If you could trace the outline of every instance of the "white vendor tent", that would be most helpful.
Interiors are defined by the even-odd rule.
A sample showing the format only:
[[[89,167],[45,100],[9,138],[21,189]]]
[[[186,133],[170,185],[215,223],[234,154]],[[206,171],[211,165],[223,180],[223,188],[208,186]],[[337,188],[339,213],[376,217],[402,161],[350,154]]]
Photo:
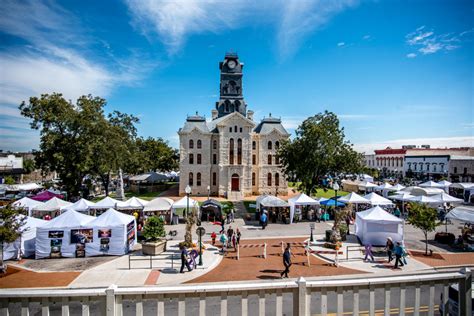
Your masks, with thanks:
[[[34,211],[52,211],[63,210],[72,205],[72,203],[61,199],[56,197],[52,198],[46,202],[33,208]]]
[[[123,202],[121,201],[117,201],[116,208],[119,210],[128,210],[143,209],[149,202],[145,200],[135,197],[133,197]]]
[[[288,203],[290,207],[290,224],[291,222],[292,224],[295,211],[295,207],[299,205],[319,205],[319,202],[303,193],[288,199]]]
[[[37,228],[36,241],[36,258],[61,257],[76,257],[76,244],[71,243],[71,230],[81,230],[85,231],[92,229],[86,225],[96,218],[88,215],[71,210],[70,210],[49,221],[45,224]]]
[[[366,182],[373,182],[374,180],[375,179],[371,176],[367,174],[363,174],[362,176],[361,174],[361,179]]]
[[[118,200],[112,198],[107,196],[103,199],[95,203],[96,204],[92,206],[91,209],[104,209],[115,208],[118,201]]]
[[[364,196],[365,199],[369,200],[370,204],[373,205],[393,205],[393,203],[389,200],[373,192]]]
[[[83,198],[81,198],[81,199],[69,206],[64,209],[69,210],[74,210],[80,212],[86,212],[88,211],[96,204]]]
[[[457,220],[466,223],[474,224],[474,207],[464,206],[458,206],[451,210],[446,216],[446,218],[452,220]]]
[[[338,198],[338,201],[343,202],[347,204],[370,204],[370,201],[365,198],[361,196],[356,193],[352,192],[342,197]]]
[[[199,209],[199,203],[193,199],[189,198],[189,203],[188,201],[188,197],[185,196],[179,200],[173,203],[172,208],[171,216],[173,224],[177,224],[176,219],[174,219],[174,211],[178,209],[181,209],[186,210],[187,206],[189,206],[189,209],[191,213],[193,207],[199,219],[200,218]],[[184,212],[183,210],[183,214],[184,216]]]
[[[391,237],[394,242],[403,241],[404,231],[404,222],[403,220],[392,215],[381,208],[381,207],[377,206],[367,210],[356,213],[356,221],[355,225],[356,233],[362,244],[370,244],[376,246],[380,246],[385,245],[387,237]]]
[[[414,197],[409,199],[408,201],[412,202],[428,204],[439,204],[443,202],[441,202],[433,197],[434,196],[426,196],[422,195],[424,196],[414,196]]]
[[[21,250],[22,257],[29,257],[35,255],[36,235],[36,229],[41,226],[47,223],[47,221],[31,217],[26,217],[25,223],[20,230],[22,230],[21,237],[12,243],[4,244],[3,253],[3,259],[6,260],[19,258],[19,253]]]
[[[97,218],[87,224],[87,227],[93,228],[93,239],[91,243],[86,243],[85,252],[85,256],[112,255],[123,255],[128,253],[137,242],[137,227],[135,217],[133,216],[122,213],[110,208]]]
[[[429,196],[441,202],[442,203],[463,203],[463,200],[452,196],[444,192],[442,193],[437,195],[431,196]]]
[[[373,191],[377,186],[377,185],[371,182],[364,182],[358,185],[359,189],[359,190],[367,192]]]
[[[165,211],[170,210],[174,202],[172,199],[163,197],[159,197],[152,200],[145,206],[143,211],[145,212],[156,211]]]
[[[401,201],[403,202],[407,201],[416,196],[414,196],[410,194],[405,192],[401,192],[401,193],[394,195],[389,196],[390,199]]]
[[[417,196],[423,195],[424,196],[431,196],[440,194],[444,192],[444,190],[440,188],[419,187],[414,187],[411,191],[410,194]]]
[[[400,184],[397,184],[393,186],[384,190],[388,191],[399,191],[405,188],[406,187]]]
[[[431,188],[443,188],[444,190],[444,185],[442,185],[433,181],[429,181],[419,184],[420,187]]]
[[[263,195],[256,198],[256,209],[260,210],[260,206],[267,207],[289,207],[290,205],[289,203],[275,196],[267,195]]]
[[[392,185],[388,183],[384,183],[384,184],[376,186],[375,189],[378,191],[382,191],[384,190],[392,187]]]
[[[442,186],[443,189],[444,187],[445,192],[448,193],[449,193],[449,188],[452,183],[448,181],[444,180],[440,181],[437,183]]]
[[[28,216],[31,216],[31,212],[34,208],[43,204],[45,203],[31,199],[27,197],[24,197],[12,203],[12,206],[16,209],[26,209],[28,212]]]

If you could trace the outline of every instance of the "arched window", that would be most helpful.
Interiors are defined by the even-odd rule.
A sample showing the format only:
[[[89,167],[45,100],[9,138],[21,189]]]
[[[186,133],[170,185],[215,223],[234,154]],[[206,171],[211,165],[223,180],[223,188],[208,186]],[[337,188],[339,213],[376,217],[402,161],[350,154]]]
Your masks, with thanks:
[[[256,156],[254,153],[252,156],[252,164],[255,165],[256,165]]]
[[[275,149],[278,150],[280,145],[279,141],[276,141],[275,144]]]
[[[417,169],[417,163],[415,163],[417,162],[413,163],[414,170],[416,171]]]
[[[426,163],[426,171],[430,171],[430,163]]]
[[[254,173],[252,173],[252,186],[255,186],[256,184],[256,174]]]
[[[231,138],[229,144],[229,164],[234,164],[234,142],[233,138]]]
[[[193,154],[189,154],[189,164],[193,164],[194,162],[194,155]]]
[[[237,132],[237,126],[234,126],[234,132]]]
[[[215,139],[213,142],[213,148],[214,150],[217,149],[217,142]]]
[[[437,164],[435,163],[431,164],[433,165],[433,172],[436,172],[437,170]]]
[[[276,173],[275,176],[275,186],[279,186],[279,173]]]
[[[256,141],[253,141],[252,144],[252,150],[256,150]]]
[[[237,142],[237,164],[241,165],[242,163],[242,140],[239,138]]]
[[[200,139],[197,141],[197,149],[201,149],[202,147],[202,143]]]
[[[194,142],[191,138],[191,140],[189,140],[189,148],[192,149],[194,148]]]
[[[196,180],[197,186],[201,186],[201,173],[197,173],[197,182]]]
[[[240,133],[244,132],[243,131],[243,128],[241,126],[239,129]]]
[[[191,171],[189,174],[188,184],[191,186],[193,186],[193,174]]]
[[[269,173],[267,175],[267,186],[272,186],[272,175],[273,174]]]
[[[267,158],[267,164],[270,165],[272,164],[272,155],[268,155]]]
[[[229,112],[229,105],[228,101],[226,101],[225,106],[225,112]]]
[[[216,172],[214,172],[212,178],[212,185],[215,185],[213,186],[217,185],[217,176]]]
[[[201,164],[202,162],[202,158],[201,154],[197,154],[197,164]]]
[[[231,134],[232,131],[232,127],[229,127],[229,131]]]
[[[217,155],[215,154],[213,154],[213,164],[217,164]]]
[[[268,141],[268,150],[272,150],[272,142],[270,141]]]

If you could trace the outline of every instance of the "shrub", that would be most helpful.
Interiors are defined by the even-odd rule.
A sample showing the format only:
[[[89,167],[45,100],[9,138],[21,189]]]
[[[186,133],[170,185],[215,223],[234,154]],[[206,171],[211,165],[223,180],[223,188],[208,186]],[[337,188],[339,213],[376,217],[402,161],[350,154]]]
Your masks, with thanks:
[[[166,236],[166,232],[164,227],[164,223],[163,219],[156,216],[153,216],[148,218],[144,227],[143,234],[146,240],[151,241],[156,241]]]

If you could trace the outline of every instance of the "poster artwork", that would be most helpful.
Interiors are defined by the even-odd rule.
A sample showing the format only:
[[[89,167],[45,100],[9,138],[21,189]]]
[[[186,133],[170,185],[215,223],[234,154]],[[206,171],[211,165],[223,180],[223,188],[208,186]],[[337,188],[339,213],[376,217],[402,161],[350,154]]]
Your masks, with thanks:
[[[100,241],[100,251],[104,252],[108,252],[110,248],[110,238],[101,238]]]
[[[74,229],[72,230],[71,231],[71,244],[76,244],[80,243],[82,244],[89,243],[93,242],[93,229]]]
[[[49,231],[48,234],[48,238],[63,238],[64,236],[64,231]]]
[[[61,253],[62,239],[51,239],[50,244],[50,257],[53,258],[59,258],[61,257]]]
[[[81,243],[77,243],[76,246],[76,256],[77,258],[81,258],[85,257],[85,244]]]
[[[133,221],[127,225],[127,238],[128,244],[130,247],[133,243],[135,239],[135,222]]]
[[[111,229],[99,229],[98,232],[98,238],[108,238],[112,237],[112,233]]]

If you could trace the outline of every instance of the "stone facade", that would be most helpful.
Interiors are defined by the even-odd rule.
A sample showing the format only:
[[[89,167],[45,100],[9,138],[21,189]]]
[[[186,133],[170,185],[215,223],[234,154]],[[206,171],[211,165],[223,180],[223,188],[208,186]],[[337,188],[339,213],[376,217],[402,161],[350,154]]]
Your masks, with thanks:
[[[287,183],[276,154],[280,143],[290,136],[282,125],[281,120],[270,116],[257,123],[253,120],[253,111],[247,109],[242,90],[243,65],[236,54],[226,54],[224,61],[219,64],[221,73],[220,92],[220,98],[212,112],[212,121],[206,121],[205,117],[198,115],[188,117],[184,125],[178,132],[180,140],[180,195],[184,195],[186,186],[190,185],[193,195],[207,195],[227,197],[231,199],[239,199],[245,196],[263,194],[287,194]]]

